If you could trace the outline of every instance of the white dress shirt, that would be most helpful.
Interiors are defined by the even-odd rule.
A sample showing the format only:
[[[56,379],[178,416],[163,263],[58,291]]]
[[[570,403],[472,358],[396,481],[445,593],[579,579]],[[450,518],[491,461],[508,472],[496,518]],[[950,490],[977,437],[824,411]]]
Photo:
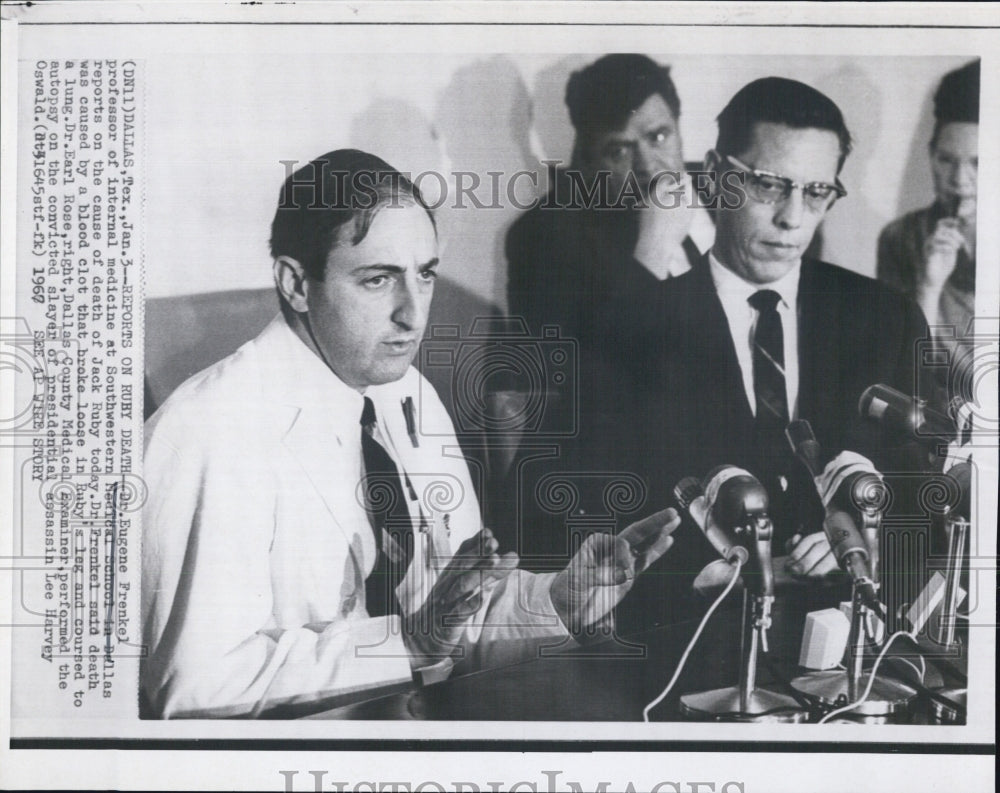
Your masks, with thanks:
[[[144,471],[148,492],[142,515],[142,632],[150,653],[141,662],[141,684],[154,715],[195,717],[255,715],[272,706],[318,701],[345,693],[410,679],[410,666],[398,616],[369,617],[365,604],[365,583],[377,560],[375,540],[359,481],[362,468],[361,427],[362,395],[339,380],[278,316],[254,341],[181,385],[146,425]],[[400,381],[370,387],[366,392],[375,405],[379,438],[418,493],[419,501],[408,503],[415,533],[426,523],[429,540],[415,543],[413,560],[397,592],[404,614],[416,612],[452,551],[482,528],[479,502],[449,416],[432,388],[412,366]],[[462,643],[463,662],[474,668],[502,665],[537,656],[539,645],[572,644],[548,596],[553,575],[518,571],[492,588],[478,613],[469,617]],[[407,396],[415,400],[419,443],[412,443],[401,404]]]
[[[801,268],[801,261],[780,279],[765,285],[748,282],[725,267],[715,256],[714,251],[709,253],[709,262],[712,279],[726,315],[741,371],[746,395],[752,412],[757,413],[753,379],[753,340],[759,312],[751,306],[748,300],[755,292],[766,289],[777,292],[781,298],[775,306],[782,322],[784,353],[785,387],[790,420],[796,417],[799,382],[797,297]]]

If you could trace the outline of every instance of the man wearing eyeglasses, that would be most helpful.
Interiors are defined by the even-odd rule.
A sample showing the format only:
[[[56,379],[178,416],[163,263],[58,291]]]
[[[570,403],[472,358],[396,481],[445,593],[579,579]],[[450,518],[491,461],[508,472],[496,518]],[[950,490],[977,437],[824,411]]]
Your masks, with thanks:
[[[899,465],[857,415],[858,397],[871,384],[884,383],[913,394],[916,340],[926,335],[926,324],[917,304],[874,280],[804,255],[820,223],[846,193],[838,178],[852,142],[840,110],[830,98],[800,82],[771,76],[745,85],[719,115],[717,146],[706,155],[706,169],[715,173],[717,204],[715,245],[693,270],[678,278],[660,306],[669,323],[663,357],[644,402],[644,423],[654,440],[644,463],[653,487],[671,488],[682,476],[702,476],[718,465],[729,464],[748,469],[759,478],[769,492],[774,526],[774,556],[788,551],[787,571],[802,578],[823,579],[838,566],[821,527],[823,512],[814,484],[791,452],[783,431],[791,418],[809,420],[826,456],[848,448],[871,458],[880,469]],[[650,603],[662,601],[648,590],[670,580],[690,587],[691,577],[715,556],[709,545],[688,535],[667,567],[631,595],[632,604],[649,614]],[[733,202],[729,189],[741,187],[746,198]]]

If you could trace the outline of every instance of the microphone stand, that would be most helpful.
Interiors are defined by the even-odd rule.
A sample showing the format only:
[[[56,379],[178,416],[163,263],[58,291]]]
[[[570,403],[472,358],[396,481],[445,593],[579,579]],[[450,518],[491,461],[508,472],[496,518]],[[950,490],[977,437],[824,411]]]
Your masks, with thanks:
[[[957,612],[960,589],[960,580],[964,555],[964,544],[971,524],[959,516],[949,515],[946,521],[946,529],[949,539],[949,546],[945,578],[946,584],[942,608],[938,623],[937,638],[942,650],[949,651],[956,645],[955,633],[957,622]]]
[[[814,696],[823,704],[835,709],[857,701],[867,686],[868,679],[864,672],[866,648],[869,642],[880,644],[884,639],[884,625],[877,629],[879,616],[866,602],[859,585],[856,581],[852,586],[852,607],[846,673],[836,669],[812,672],[792,680],[792,686],[801,692]],[[917,694],[915,690],[895,679],[880,676],[875,679],[868,697],[861,705],[844,715],[866,721],[886,722],[892,720],[903,720],[908,713]],[[864,509],[862,532],[868,552],[875,592],[879,590],[879,541],[882,519],[882,510],[871,507]]]
[[[949,543],[947,563],[945,574],[946,583],[944,597],[936,629],[937,652],[950,653],[957,650],[961,655],[961,642],[956,638],[957,614],[965,540],[970,528],[970,523],[960,516],[949,514],[946,521]],[[930,705],[932,722],[948,724],[958,723],[964,718],[963,714],[937,700],[931,700]],[[939,693],[965,707],[967,700],[967,689],[963,687],[943,687],[935,690]]]
[[[960,491],[958,505],[945,510],[945,530],[948,541],[945,574],[945,590],[939,617],[936,623],[933,638],[938,643],[938,649],[948,653],[958,648],[959,643],[956,639],[957,613],[960,591],[960,582],[964,558],[965,543],[970,531],[970,522],[972,502],[971,495],[971,461],[964,461],[951,466],[944,474],[954,480]]]
[[[807,714],[791,696],[756,687],[756,679],[759,650],[768,651],[767,631],[771,626],[771,608],[774,601],[774,588],[771,549],[772,523],[766,512],[746,513],[744,525],[736,530],[751,540],[753,558],[760,574],[760,586],[743,588],[740,677],[738,686],[729,687],[685,695],[680,698],[680,713],[686,719],[702,721],[761,722],[801,723],[807,720]]]

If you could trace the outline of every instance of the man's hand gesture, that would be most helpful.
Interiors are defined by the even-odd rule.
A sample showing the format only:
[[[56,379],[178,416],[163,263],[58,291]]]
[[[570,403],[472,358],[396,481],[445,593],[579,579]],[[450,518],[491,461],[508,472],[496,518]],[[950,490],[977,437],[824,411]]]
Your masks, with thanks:
[[[647,568],[668,550],[673,541],[670,535],[680,524],[680,518],[673,508],[656,513],[645,519],[631,525],[617,535],[598,532],[587,537],[566,568],[557,575],[551,587],[551,599],[558,615],[570,633],[577,634],[606,617],[630,589],[636,576]]]
[[[498,543],[488,528],[463,542],[435,582],[428,597],[418,611],[403,618],[403,640],[410,654],[411,667],[417,669],[437,662],[452,655],[462,636],[467,619],[479,611],[487,591],[514,571],[519,561],[516,553],[497,554]]]

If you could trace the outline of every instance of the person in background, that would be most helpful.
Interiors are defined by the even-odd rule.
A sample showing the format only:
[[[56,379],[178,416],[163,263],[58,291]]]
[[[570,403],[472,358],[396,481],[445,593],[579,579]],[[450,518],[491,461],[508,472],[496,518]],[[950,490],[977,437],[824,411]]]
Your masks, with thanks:
[[[609,54],[570,76],[564,97],[576,135],[569,170],[560,172],[546,199],[515,222],[507,234],[509,313],[526,318],[533,331],[546,324],[558,324],[564,335],[611,346],[616,338],[629,338],[647,317],[635,316],[633,301],[647,296],[670,278],[684,273],[711,245],[715,230],[705,210],[692,207],[690,181],[685,170],[680,132],[680,100],[669,69],[640,54]],[[623,327],[613,327],[601,318],[633,319]],[[658,202],[651,199],[657,190],[679,190],[674,197],[660,192]],[[614,300],[625,310],[623,318],[616,313]]]
[[[541,433],[573,427],[573,436],[559,435],[558,459],[551,459],[551,471],[602,472],[628,471],[633,467],[632,456],[643,440],[638,429],[622,421],[649,367],[647,361],[662,354],[661,294],[711,246],[715,230],[708,212],[697,204],[685,164],[679,125],[682,105],[668,68],[641,54],[608,54],[570,76],[564,98],[576,134],[569,168],[558,170],[545,200],[516,219],[506,237],[509,315],[523,319],[534,336],[555,332],[575,345],[578,377],[547,392],[547,416],[552,417]],[[521,528],[516,539],[523,553],[559,557],[567,546],[566,525],[530,499],[547,466],[539,461],[522,470],[522,480],[501,479],[497,484],[495,525]],[[603,510],[602,489],[592,477],[580,488],[579,511]],[[530,495],[518,503],[511,503],[517,492]]]
[[[976,262],[976,229],[980,64],[977,60],[947,74],[941,81],[934,96],[934,128],[929,150],[935,195],[933,204],[902,216],[884,227],[878,240],[877,277],[918,301],[930,326],[946,326],[947,330],[939,328],[936,335],[958,337],[965,334],[974,313]]]

